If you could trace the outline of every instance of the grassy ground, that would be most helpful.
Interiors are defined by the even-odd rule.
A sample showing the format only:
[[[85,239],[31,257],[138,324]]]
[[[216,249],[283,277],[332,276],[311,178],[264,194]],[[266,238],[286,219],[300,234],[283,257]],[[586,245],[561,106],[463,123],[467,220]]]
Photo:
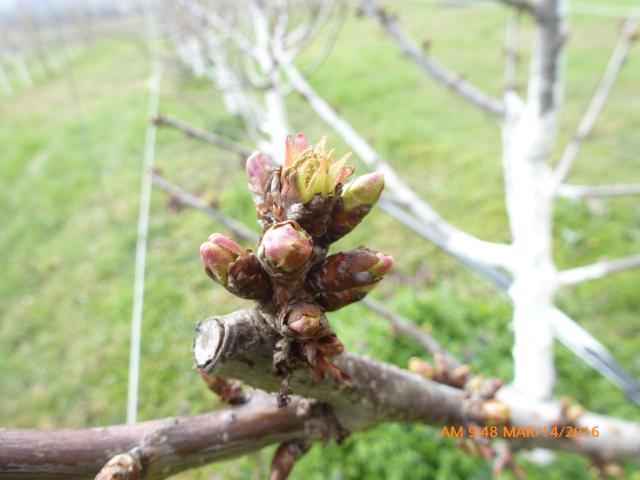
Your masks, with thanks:
[[[129,40],[100,41],[72,63],[81,104],[71,103],[67,77],[55,76],[0,102],[0,202],[3,211],[0,232],[0,393],[0,424],[12,427],[41,427],[99,425],[124,421],[136,220],[146,108],[146,83],[149,67],[142,44]],[[455,223],[486,239],[508,240],[501,179],[498,125],[434,85],[402,57],[371,21],[350,17],[334,51],[311,82],[387,156],[408,182]],[[199,243],[219,227],[196,211],[172,212],[162,192],[154,192],[151,217],[140,389],[141,419],[202,412],[219,406],[193,372],[190,348],[194,322],[211,314],[232,311],[244,304],[215,286],[202,274],[197,252]],[[392,253],[398,261],[396,272],[375,295],[428,328],[455,353],[486,374],[510,379],[510,308],[475,276],[377,211],[340,248],[364,244]],[[488,478],[491,466],[459,452],[451,441],[441,440],[433,428],[391,425],[353,436],[342,446],[315,446],[294,471],[293,478],[425,478]],[[504,12],[498,9],[438,9],[403,3],[401,21],[416,38],[434,37],[433,53],[495,94],[500,90]],[[604,115],[579,158],[573,180],[586,183],[638,181],[640,177],[640,139],[632,127],[638,124],[640,59],[636,51],[623,71]],[[616,257],[640,251],[640,210],[636,199],[618,199],[592,205],[559,201],[556,211],[556,260],[561,267],[578,266],[604,256]],[[558,303],[613,350],[619,360],[635,377],[640,377],[639,273],[629,272],[562,293]],[[164,130],[159,133],[157,163],[169,179],[218,203],[222,209],[253,226],[254,217],[239,158]],[[560,145],[566,142],[601,74],[617,36],[616,20],[575,17],[567,61],[567,94]],[[227,117],[208,84],[191,79],[176,63],[168,62],[160,110],[238,136],[238,121]],[[356,305],[332,315],[332,322],[349,349],[404,366],[410,356],[423,354],[418,345],[402,339],[390,340],[387,325]],[[559,391],[595,410],[639,420],[639,409],[627,403],[620,392],[561,347],[557,348]],[[185,474],[178,478],[264,478],[272,448],[249,457]],[[292,123],[313,140],[325,132],[339,152],[346,149],[299,99],[290,99]],[[555,468],[548,472],[526,464],[532,478],[588,478],[585,459],[561,455]]]

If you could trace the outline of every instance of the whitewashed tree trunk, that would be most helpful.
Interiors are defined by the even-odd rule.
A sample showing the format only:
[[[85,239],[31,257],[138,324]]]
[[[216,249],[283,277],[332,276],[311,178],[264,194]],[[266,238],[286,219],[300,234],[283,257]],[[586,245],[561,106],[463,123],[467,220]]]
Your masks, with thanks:
[[[266,152],[278,163],[283,163],[284,159],[283,155],[285,139],[290,132],[286,106],[281,90],[282,86],[281,76],[274,57],[274,42],[282,40],[276,38],[277,32],[271,31],[265,11],[263,6],[257,2],[252,5],[251,11],[256,42],[256,54],[262,78],[268,81],[263,95],[264,115],[261,121],[261,129],[267,137],[259,142],[258,147]]]
[[[514,281],[508,292],[513,301],[513,326],[515,341],[513,350],[514,366],[514,389],[539,400],[550,398],[553,392],[554,373],[552,312],[554,297],[557,287],[557,275],[552,256],[552,210],[553,192],[550,187],[552,172],[549,159],[555,145],[558,128],[558,113],[561,96],[562,45],[564,41],[565,0],[546,0],[540,4],[536,20],[535,44],[531,63],[527,99],[524,104],[510,91],[505,96],[506,114],[503,126],[503,163],[505,178],[507,208],[512,236],[513,253],[511,271]]]

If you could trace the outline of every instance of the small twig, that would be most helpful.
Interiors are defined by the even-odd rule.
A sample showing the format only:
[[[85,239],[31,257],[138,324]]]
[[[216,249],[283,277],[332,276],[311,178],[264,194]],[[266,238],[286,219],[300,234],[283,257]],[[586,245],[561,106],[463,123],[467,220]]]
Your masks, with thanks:
[[[558,163],[552,177],[552,191],[557,191],[567,177],[575,159],[584,141],[590,133],[603,109],[610,94],[614,83],[622,67],[637,33],[639,19],[639,15],[634,15],[625,22],[617,45],[609,61],[604,75],[600,81],[593,97],[570,142]]]
[[[309,8],[311,14],[309,20],[305,20],[300,26],[296,28],[287,35],[284,41],[284,47],[287,51],[296,55],[300,53],[309,44],[309,40],[315,37],[317,33],[321,30],[328,21],[336,7],[340,3],[347,3],[342,0],[325,0],[321,2],[318,10]]]
[[[241,382],[237,380],[218,376],[209,376],[201,375],[210,390],[218,396],[222,402],[232,405],[239,405],[247,402],[250,397],[247,393],[244,392]]]
[[[213,10],[208,10],[193,0],[179,0],[183,7],[189,10],[211,27],[222,33],[225,37],[233,41],[244,53],[253,57],[257,57],[258,55],[254,46],[243,34],[232,25],[224,19],[219,17]]]
[[[274,454],[271,465],[269,480],[283,480],[287,479],[296,462],[309,450],[310,445],[303,441],[290,441],[281,444]]]
[[[640,184],[618,185],[602,185],[594,186],[567,184],[561,184],[556,192],[559,197],[572,199],[588,197],[624,196],[640,195]]]
[[[181,131],[186,135],[209,143],[230,151],[244,157],[248,157],[253,152],[250,148],[212,132],[206,131],[190,124],[175,117],[165,115],[161,115],[154,118],[154,122],[160,126],[168,126]]]
[[[248,454],[271,444],[292,441],[326,441],[335,429],[335,418],[329,408],[309,408],[311,401],[295,396],[286,408],[278,408],[275,397],[255,390],[249,401],[240,406],[193,416],[160,419],[129,425],[121,425],[96,428],[48,430],[24,429],[0,429],[0,478],[15,480],[49,480],[53,478],[93,479],[101,469],[104,475],[98,479],[115,478],[152,480],[163,478],[191,468]],[[129,476],[112,477],[123,473]]]
[[[208,205],[197,197],[187,192],[163,178],[161,174],[154,171],[152,176],[154,185],[172,195],[173,199],[181,205],[200,210],[215,219],[229,229],[233,235],[243,240],[250,241],[257,241],[258,235],[243,224],[222,213],[218,210]]]
[[[491,115],[499,117],[504,116],[504,106],[502,101],[492,97],[467,81],[460,75],[452,72],[435,60],[423,50],[414,45],[398,25],[395,19],[378,6],[374,0],[363,0],[360,8],[363,13],[375,18],[400,47],[405,54],[421,67],[424,72],[435,80],[463,98],[474,106]]]
[[[417,341],[429,352],[433,355],[438,354],[442,354],[449,368],[455,368],[461,363],[450,354],[444,350],[440,344],[433,337],[423,330],[415,325],[412,321],[398,314],[372,298],[366,297],[360,302],[365,306],[379,315],[389,320],[398,332]]]
[[[340,1],[336,3],[339,5],[340,10],[336,12],[336,18],[331,29],[328,33],[326,39],[309,65],[304,68],[303,75],[307,78],[309,78],[315,74],[324,63],[333,49],[347,17],[348,4],[344,1]]]
[[[587,281],[601,278],[611,274],[631,269],[640,267],[640,255],[634,255],[622,259],[598,262],[590,265],[562,271],[558,273],[559,284],[564,287],[578,284]]]

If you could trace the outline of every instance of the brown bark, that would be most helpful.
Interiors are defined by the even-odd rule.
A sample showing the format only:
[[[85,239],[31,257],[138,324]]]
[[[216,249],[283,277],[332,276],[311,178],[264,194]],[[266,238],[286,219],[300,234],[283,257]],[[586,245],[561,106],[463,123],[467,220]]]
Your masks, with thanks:
[[[466,422],[484,423],[482,405],[468,400],[463,391],[427,380],[397,367],[345,352],[333,360],[336,366],[350,377],[350,383],[346,386],[329,377],[319,381],[302,363],[294,372],[289,384],[293,393],[325,402],[331,406],[341,424],[350,431],[366,429],[385,422],[400,421],[440,425],[460,424]],[[196,364],[202,374],[229,376],[266,391],[278,392],[281,380],[272,373],[272,358],[275,345],[279,338],[268,317],[264,317],[256,310],[240,310],[224,316],[210,318],[198,325],[194,346]],[[562,424],[561,406],[553,403],[528,400],[504,387],[497,394],[497,398],[509,406],[512,426],[534,429],[535,435],[530,438],[519,437],[513,441],[513,446],[519,448],[541,447],[604,457],[609,459],[640,458],[640,424],[591,413],[584,414],[574,423],[591,431],[597,426],[597,437],[589,435],[577,439],[559,439],[552,436],[552,426]]]
[[[271,444],[298,440],[311,441],[325,438],[329,429],[323,427],[326,411],[309,408],[309,401],[294,397],[286,408],[279,408],[274,397],[255,391],[250,401],[242,406],[189,417],[180,417],[148,421],[137,424],[81,429],[36,430],[26,429],[0,429],[0,477],[4,480],[41,479],[93,479],[105,464],[117,454],[121,458],[133,456],[142,466],[140,473],[127,479],[148,479],[163,478],[184,470],[243,455]]]

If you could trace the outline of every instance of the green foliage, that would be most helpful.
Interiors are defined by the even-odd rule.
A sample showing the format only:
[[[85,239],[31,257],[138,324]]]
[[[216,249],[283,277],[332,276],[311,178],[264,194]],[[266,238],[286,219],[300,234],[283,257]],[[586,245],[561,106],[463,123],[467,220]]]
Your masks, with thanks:
[[[100,425],[124,420],[138,196],[146,110],[146,78],[150,68],[141,51],[125,40],[100,42],[73,62],[88,145],[83,138],[64,77],[55,77],[0,102],[2,161],[0,165],[0,201],[4,207],[0,235],[0,379],[2,427],[36,427]],[[450,220],[484,239],[509,240],[501,183],[498,123],[474,111],[428,80],[402,56],[372,21],[350,17],[334,51],[311,83],[393,162],[402,176]],[[195,322],[213,313],[225,313],[247,305],[215,285],[202,273],[197,248],[210,232],[226,230],[196,211],[170,212],[164,192],[154,191],[150,226],[140,392],[141,419],[202,412],[220,406],[193,372],[190,348]],[[364,244],[395,255],[398,266],[374,295],[430,330],[439,341],[478,372],[510,379],[510,306],[455,261],[376,210],[353,234],[336,245],[336,251]],[[294,470],[293,479],[417,478],[421,479],[490,478],[490,465],[462,453],[431,428],[397,424],[350,436],[343,445],[314,446]],[[418,38],[426,31],[434,38],[433,55],[470,76],[476,83],[498,94],[505,13],[499,9],[436,9],[422,4],[394,6],[407,30]],[[615,257],[640,251],[640,216],[636,199],[618,199],[591,205],[561,201],[556,208],[556,260],[562,268],[586,264],[604,255]],[[180,132],[159,131],[157,163],[167,178],[221,206],[223,210],[251,226],[257,225],[239,158],[208,145],[184,139]],[[575,173],[575,182],[624,182],[638,177],[640,137],[631,130],[640,108],[637,86],[640,63],[628,61],[606,110],[580,156]],[[640,376],[638,272],[628,272],[562,293],[558,302],[610,348],[634,376]],[[567,62],[567,106],[562,119],[561,147],[567,141],[605,64],[617,35],[616,21],[575,16]],[[167,68],[160,110],[243,140],[239,120],[229,118],[207,82],[193,80],[180,69]],[[332,314],[331,321],[348,349],[403,366],[412,355],[425,355],[416,342],[391,336],[388,324],[357,304]],[[557,350],[559,390],[593,409],[638,420],[640,415],[614,387],[560,346]],[[273,448],[257,454],[177,476],[184,479],[209,478],[216,472],[229,479],[264,478]],[[314,142],[326,132],[339,155],[348,149],[298,98],[291,98],[292,122]],[[526,464],[530,478],[588,478],[585,459],[562,454],[551,471]],[[523,43],[530,35],[525,24]]]

